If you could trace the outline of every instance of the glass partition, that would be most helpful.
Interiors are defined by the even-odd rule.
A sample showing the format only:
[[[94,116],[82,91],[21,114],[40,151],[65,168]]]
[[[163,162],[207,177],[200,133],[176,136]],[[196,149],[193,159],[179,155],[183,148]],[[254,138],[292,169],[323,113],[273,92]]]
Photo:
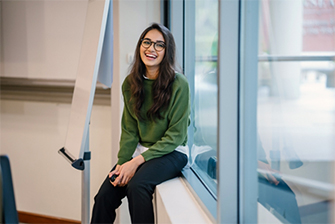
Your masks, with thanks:
[[[334,223],[334,213],[335,105],[335,17],[334,2],[330,0],[313,1],[309,0],[284,1],[262,0],[259,2],[258,69],[258,79],[254,77],[255,84],[250,82],[243,83],[244,87],[238,90],[239,100],[239,124],[242,124],[241,113],[253,113],[242,108],[248,97],[244,97],[242,89],[246,86],[257,89],[257,110],[257,133],[244,129],[244,125],[239,125],[239,142],[246,143],[245,139],[257,140],[257,175],[244,178],[245,173],[241,172],[243,165],[256,158],[242,150],[254,145],[238,146],[239,154],[239,181],[237,189],[239,196],[239,215],[244,214],[243,209],[247,209],[248,201],[243,202],[246,188],[250,189],[251,179],[258,180],[258,223]],[[255,43],[247,42],[243,25],[245,16],[249,12],[241,7],[235,18],[226,11],[220,16],[231,24],[239,24],[239,50],[230,52],[228,57],[218,65],[218,43],[223,44],[222,37],[218,40],[219,0],[197,0],[195,1],[184,1],[184,51],[185,73],[188,77],[192,93],[192,123],[189,137],[191,169],[202,185],[216,199],[220,193],[217,189],[217,170],[225,166],[217,158],[217,152],[226,152],[228,148],[218,150],[218,123],[223,116],[227,122],[234,117],[224,111],[218,118],[218,92],[223,91],[218,86],[217,67],[223,68],[234,62],[233,53],[255,65],[258,62],[244,57],[246,49]],[[222,74],[226,77],[239,77],[240,85],[244,80],[241,74],[251,78],[251,71],[244,71],[244,62],[239,60],[239,71]],[[223,199],[222,203],[232,203]],[[228,3],[233,1],[223,1],[219,3]],[[252,192],[257,192],[252,186]],[[236,22],[236,18],[243,21]],[[186,175],[187,181],[191,179]],[[238,3],[243,6],[244,2]]]
[[[258,215],[259,224],[265,219],[266,211],[275,216],[281,223],[333,223],[334,172],[335,126],[335,65],[334,61],[335,49],[335,31],[334,26],[335,12],[334,3],[330,1],[274,1],[262,0],[260,5],[259,42],[258,89],[257,119],[258,127],[258,201],[266,210],[259,210]]]
[[[216,184],[216,176],[217,124],[218,123],[217,116],[217,55],[218,21],[218,0],[197,0],[195,3],[195,21],[189,21],[196,24],[185,24],[195,26],[195,46],[193,46],[195,51],[194,74],[186,74],[189,75],[194,75],[194,90],[193,112],[193,136],[191,150],[191,166],[196,173],[212,193],[215,196],[217,191]],[[193,57],[186,52],[186,60]]]

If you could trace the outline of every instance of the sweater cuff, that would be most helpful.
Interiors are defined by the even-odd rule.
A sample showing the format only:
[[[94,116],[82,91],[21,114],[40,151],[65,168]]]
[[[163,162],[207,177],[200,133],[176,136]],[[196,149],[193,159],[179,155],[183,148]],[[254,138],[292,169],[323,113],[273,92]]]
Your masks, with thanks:
[[[121,165],[128,161],[127,159],[123,158],[119,158],[117,164],[117,165]]]
[[[150,157],[152,157],[151,153],[146,153],[150,150],[148,150],[146,151],[141,154],[143,157],[145,161],[147,161],[153,158]]]

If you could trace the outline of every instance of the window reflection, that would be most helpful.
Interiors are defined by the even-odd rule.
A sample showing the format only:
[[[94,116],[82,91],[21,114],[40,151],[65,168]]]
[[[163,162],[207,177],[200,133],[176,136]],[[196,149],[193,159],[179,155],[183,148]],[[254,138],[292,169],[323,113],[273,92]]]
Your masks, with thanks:
[[[191,152],[192,168],[203,181],[212,193],[216,195],[216,160],[217,137],[217,75],[216,71],[217,63],[217,44],[218,22],[218,0],[196,0],[195,3],[195,58],[194,96],[193,109],[194,132],[193,141]]]
[[[257,118],[258,124],[258,158],[259,190],[258,201],[273,215],[283,223],[332,223],[334,212],[332,208],[334,185],[334,165],[335,132],[334,126],[335,120],[335,65],[333,59],[319,61],[316,56],[314,61],[303,61],[301,55],[334,55],[335,51],[335,11],[333,1],[272,1],[262,0],[260,14],[259,55],[294,56],[295,59],[280,61],[259,61]],[[258,213],[259,221],[267,214]]]

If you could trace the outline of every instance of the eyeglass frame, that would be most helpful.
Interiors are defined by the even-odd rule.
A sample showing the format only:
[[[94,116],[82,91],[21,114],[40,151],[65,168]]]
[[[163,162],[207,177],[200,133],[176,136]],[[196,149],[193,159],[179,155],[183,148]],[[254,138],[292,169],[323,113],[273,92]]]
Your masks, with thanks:
[[[145,39],[141,39],[141,46],[145,48],[146,49],[150,48],[152,45],[153,43],[154,45],[154,47],[155,51],[159,52],[164,50],[166,47],[166,45],[164,41],[157,41],[155,42],[148,38],[143,38]],[[164,45],[163,49],[161,50],[157,50],[156,48],[156,44],[158,43],[163,43]],[[149,41],[152,43],[147,47],[143,46],[143,41],[145,40]]]

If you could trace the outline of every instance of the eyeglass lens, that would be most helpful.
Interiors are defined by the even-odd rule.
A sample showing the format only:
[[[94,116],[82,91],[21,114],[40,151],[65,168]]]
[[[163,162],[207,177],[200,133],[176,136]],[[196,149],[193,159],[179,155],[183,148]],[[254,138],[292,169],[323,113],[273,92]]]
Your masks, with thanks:
[[[157,51],[162,51],[165,47],[165,46],[164,42],[160,41],[154,42],[149,39],[143,39],[142,42],[142,46],[145,48],[149,48],[153,43],[154,45],[154,49]]]

